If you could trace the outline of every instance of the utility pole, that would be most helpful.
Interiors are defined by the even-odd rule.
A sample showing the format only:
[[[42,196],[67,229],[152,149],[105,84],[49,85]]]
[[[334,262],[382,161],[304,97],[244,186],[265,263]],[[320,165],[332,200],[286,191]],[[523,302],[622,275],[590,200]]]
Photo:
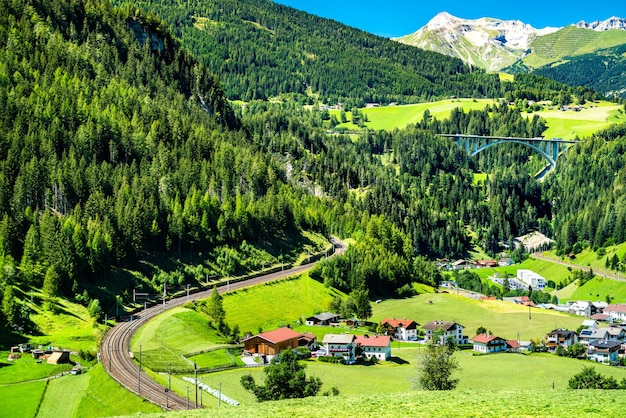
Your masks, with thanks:
[[[142,345],[140,345],[139,365],[138,368],[138,391],[139,395],[141,393],[140,386],[140,375],[141,371],[142,353]]]
[[[197,372],[197,365],[194,361],[194,376],[195,394],[195,407],[197,410],[198,406],[198,391]]]
[[[171,390],[171,362],[168,366],[168,390]]]
[[[187,386],[186,389],[186,409],[189,410],[189,386]]]
[[[221,406],[221,390],[222,384],[220,381],[219,386],[219,390],[218,403],[218,407]]]

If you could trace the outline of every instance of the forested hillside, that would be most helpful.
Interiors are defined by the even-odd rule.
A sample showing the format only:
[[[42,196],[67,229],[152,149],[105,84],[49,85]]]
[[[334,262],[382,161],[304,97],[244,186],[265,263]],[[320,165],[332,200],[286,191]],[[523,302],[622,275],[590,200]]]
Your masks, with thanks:
[[[115,0],[113,4],[141,8],[152,12],[165,19],[186,47],[222,79],[227,98],[244,100],[268,98],[288,93],[306,94],[308,89],[329,103],[343,102],[362,106],[365,102],[396,102],[407,103],[454,95],[465,97],[492,97],[501,95],[501,87],[497,76],[465,65],[457,59],[403,45],[341,24],[265,0],[225,0],[207,1],[143,0],[135,2]]]
[[[626,44],[620,46],[602,50],[589,54],[580,55],[573,57],[567,57],[557,65],[553,64],[538,68],[532,73],[549,78],[574,86],[575,85],[586,86],[609,97],[626,98],[626,64]]]
[[[492,148],[474,159],[438,133],[459,133],[535,137],[544,132],[546,122],[537,117],[529,119],[505,102],[467,113],[457,110],[445,121],[426,114],[420,124],[391,132],[366,132],[358,136],[328,134],[328,112],[305,109],[297,97],[276,102],[252,99],[235,112],[225,97],[218,77],[231,88],[244,79],[225,71],[215,75],[185,49],[160,19],[135,7],[118,9],[93,0],[0,0],[0,187],[0,285],[8,301],[2,313],[16,330],[27,313],[14,309],[28,287],[42,289],[49,306],[59,294],[86,304],[96,296],[109,313],[132,287],[162,291],[164,284],[180,286],[202,280],[208,272],[220,274],[242,273],[279,262],[277,254],[261,253],[254,245],[270,247],[289,236],[309,231],[357,238],[345,255],[323,263],[313,276],[346,291],[368,292],[372,295],[409,295],[413,281],[435,284],[440,279],[430,260],[436,257],[464,257],[476,243],[493,255],[519,235],[537,228],[552,237],[556,227],[559,249],[564,252],[588,242],[595,246],[623,240],[624,129],[614,128],[575,148],[543,185],[531,176],[543,163],[524,146]],[[514,83],[500,83],[462,66],[449,73],[457,61],[436,61],[398,46],[407,55],[404,70],[446,68],[406,97],[445,94],[468,87],[466,92],[500,86],[513,97],[578,99],[594,93],[531,76],[522,76]],[[364,34],[358,40],[363,56],[384,55],[384,41]],[[163,270],[146,266],[150,259],[194,258],[194,263]],[[356,100],[383,99],[367,95],[370,87],[342,90],[341,82],[332,88]],[[273,23],[248,14],[245,23],[256,31]],[[339,71],[345,75],[360,71],[359,59]],[[490,174],[483,183],[473,181],[477,170]],[[255,74],[255,65],[249,62],[239,74]],[[345,28],[320,20],[319,28]],[[403,92],[390,90],[384,96],[389,99]],[[225,5],[225,16],[240,15]],[[308,21],[316,18],[286,10]]]

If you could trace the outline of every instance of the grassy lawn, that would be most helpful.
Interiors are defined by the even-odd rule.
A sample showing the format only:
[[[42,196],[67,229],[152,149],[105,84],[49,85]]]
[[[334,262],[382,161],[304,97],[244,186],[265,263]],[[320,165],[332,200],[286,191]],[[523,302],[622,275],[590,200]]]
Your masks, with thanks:
[[[232,365],[233,363],[237,365],[244,365],[243,361],[240,358],[238,353],[231,353],[229,357],[228,349],[221,349],[188,357],[189,360],[196,363],[199,368],[213,368]]]
[[[0,385],[0,405],[3,405],[0,409],[0,417],[15,418],[29,418],[35,416],[38,405],[43,396],[46,389],[46,381],[43,380],[11,385]]]
[[[373,305],[373,316],[371,320],[377,322],[387,318],[405,318],[412,319],[422,325],[431,320],[439,319],[460,322],[466,329],[466,334],[470,339],[474,336],[477,328],[482,325],[497,335],[507,339],[517,338],[518,331],[521,340],[529,340],[535,338],[544,338],[547,332],[559,327],[575,329],[581,324],[581,318],[553,311],[535,308],[531,309],[531,319],[529,319],[529,308],[504,301],[478,301],[454,294],[443,293],[419,295],[408,299],[396,300],[392,299]]]

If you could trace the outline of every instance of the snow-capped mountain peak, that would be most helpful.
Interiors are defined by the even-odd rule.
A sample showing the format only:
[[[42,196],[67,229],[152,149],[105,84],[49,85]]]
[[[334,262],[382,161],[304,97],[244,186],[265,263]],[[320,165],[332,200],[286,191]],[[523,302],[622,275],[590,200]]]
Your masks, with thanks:
[[[595,21],[588,23],[584,21],[581,21],[575,24],[575,26],[596,31],[617,30],[626,30],[626,19],[613,16],[603,21]]]

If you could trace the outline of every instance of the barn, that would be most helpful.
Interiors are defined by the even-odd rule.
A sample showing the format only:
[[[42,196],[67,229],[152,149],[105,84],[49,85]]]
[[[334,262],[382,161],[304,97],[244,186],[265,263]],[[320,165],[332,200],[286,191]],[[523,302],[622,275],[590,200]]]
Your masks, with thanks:
[[[243,340],[245,350],[251,353],[256,354],[275,355],[290,347],[294,349],[298,348],[298,342],[301,334],[289,328],[284,327],[278,329],[258,334]]]

